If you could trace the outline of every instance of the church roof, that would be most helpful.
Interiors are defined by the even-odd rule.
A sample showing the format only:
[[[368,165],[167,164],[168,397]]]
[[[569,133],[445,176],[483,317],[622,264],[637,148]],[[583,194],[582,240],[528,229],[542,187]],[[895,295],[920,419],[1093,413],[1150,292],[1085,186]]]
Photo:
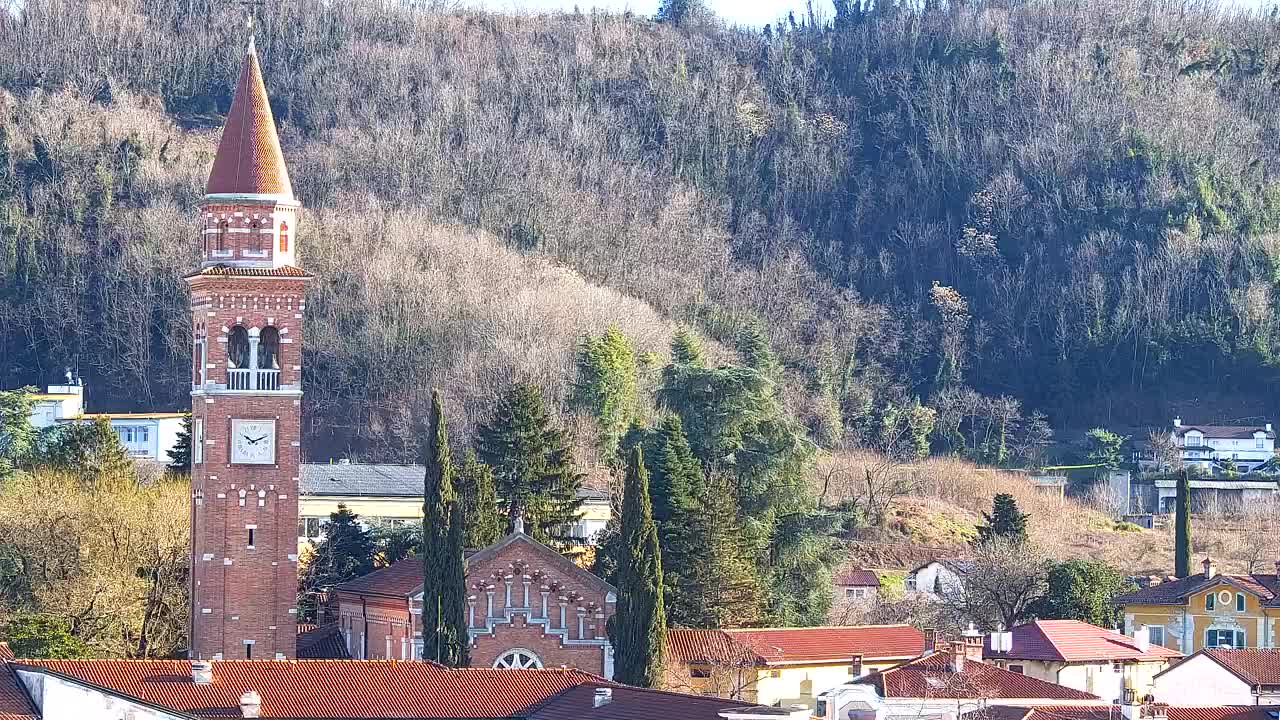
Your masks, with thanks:
[[[254,45],[251,39],[206,188],[207,194],[274,195],[292,199],[293,193]]]

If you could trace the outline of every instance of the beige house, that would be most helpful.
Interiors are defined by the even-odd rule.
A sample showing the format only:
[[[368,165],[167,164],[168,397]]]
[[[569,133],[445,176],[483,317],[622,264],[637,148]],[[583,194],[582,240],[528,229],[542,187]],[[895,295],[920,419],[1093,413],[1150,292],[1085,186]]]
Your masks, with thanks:
[[[673,628],[668,630],[665,689],[717,696],[768,705],[802,705],[813,708],[816,695],[874,671],[888,668],[918,655],[924,648],[924,634],[908,625],[745,629],[718,630]]]
[[[983,651],[983,660],[998,667],[1099,696],[1105,700],[1120,701],[1125,689],[1132,689],[1139,698],[1151,694],[1155,676],[1181,657],[1181,653],[1151,643],[1144,628],[1132,638],[1117,632],[1075,620],[1038,620],[988,636]]]

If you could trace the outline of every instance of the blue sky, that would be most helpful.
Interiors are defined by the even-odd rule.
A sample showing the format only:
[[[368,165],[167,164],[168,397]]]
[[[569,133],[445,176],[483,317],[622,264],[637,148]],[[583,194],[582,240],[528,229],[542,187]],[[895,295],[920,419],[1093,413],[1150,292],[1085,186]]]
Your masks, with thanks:
[[[806,6],[805,0],[706,0],[708,4],[719,16],[736,23],[758,26],[773,22],[793,9],[799,16]],[[576,4],[585,12],[592,7],[615,10],[631,10],[639,14],[653,14],[656,10],[660,0],[479,0],[479,4],[499,10],[538,10],[557,9],[572,10]],[[1257,7],[1274,4],[1275,0],[1220,0],[1226,5]],[[833,14],[831,0],[814,0],[814,8],[823,16],[829,17]]]

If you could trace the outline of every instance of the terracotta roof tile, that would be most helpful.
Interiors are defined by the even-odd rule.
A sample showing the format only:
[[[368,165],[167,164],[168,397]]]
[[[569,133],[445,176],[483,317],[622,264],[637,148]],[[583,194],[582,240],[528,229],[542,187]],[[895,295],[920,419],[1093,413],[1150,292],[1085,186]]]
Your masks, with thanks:
[[[770,665],[825,662],[850,662],[855,655],[862,655],[864,660],[909,658],[919,654],[924,646],[924,636],[919,630],[907,625],[712,630],[672,628],[668,631],[667,650],[685,663],[739,665]]]
[[[1117,632],[1075,620],[1039,620],[1012,628],[1012,648],[1011,652],[993,653],[988,636],[983,657],[1074,662],[1101,660],[1157,660],[1181,657],[1181,653],[1156,645],[1150,645],[1145,652],[1140,651],[1133,639]]]
[[[1205,648],[1201,652],[1231,672],[1252,685],[1280,685],[1280,649],[1249,649]]]
[[[876,573],[870,570],[861,568],[844,568],[837,576],[834,583],[839,586],[866,587],[879,587],[880,581]]]
[[[203,276],[268,277],[286,277],[309,278],[314,276],[310,273],[294,266],[286,265],[268,268],[239,267],[224,265],[212,265],[201,269],[184,277],[191,278]]]
[[[990,664],[969,660],[964,663],[961,673],[951,670],[949,652],[943,651],[934,653],[886,670],[870,674],[862,682],[873,684],[884,698],[958,698],[1077,700],[1098,700],[1098,696],[1002,669]]]
[[[404,661],[301,660],[225,660],[213,662],[213,683],[198,686],[191,681],[189,660],[100,660],[25,660],[12,666],[44,669],[159,706],[205,718],[240,717],[239,696],[251,689],[262,695],[261,718],[325,719],[372,718],[517,718],[562,691],[587,682],[604,682],[598,677],[573,669],[521,670],[477,668],[449,669],[428,662]]]
[[[967,712],[961,715],[962,720],[1123,720],[1122,708],[1118,705],[1084,706],[1077,705],[1022,707],[992,705],[979,710]],[[1162,711],[1168,720],[1276,720],[1277,708],[1265,706],[1169,706],[1157,705],[1143,708],[1140,714],[1143,718],[1153,717],[1152,711]]]
[[[528,720],[652,720],[657,717],[684,720],[722,720],[719,713],[728,709],[749,707],[764,710],[762,706],[749,705],[740,700],[732,700],[711,696],[691,695],[617,685],[612,683],[588,683],[573,687],[554,696],[528,714]],[[602,687],[611,688],[611,701],[600,708],[594,708],[595,690]]]
[[[21,682],[11,670],[8,662],[0,659],[0,720],[37,720],[39,716],[26,691]],[[1,652],[8,652],[7,646],[0,648]]]
[[[1116,597],[1113,602],[1120,605],[1137,604],[1162,604],[1171,605],[1184,604],[1188,597],[1214,584],[1225,582],[1258,597],[1264,605],[1271,607],[1280,606],[1280,596],[1277,592],[1280,587],[1280,582],[1275,574],[1256,574],[1250,575],[1218,574],[1211,578],[1207,578],[1201,573],[1184,578],[1156,584]]]
[[[257,194],[280,195],[292,199],[292,189],[256,53],[251,42],[246,56],[208,180],[206,192],[210,194]]]

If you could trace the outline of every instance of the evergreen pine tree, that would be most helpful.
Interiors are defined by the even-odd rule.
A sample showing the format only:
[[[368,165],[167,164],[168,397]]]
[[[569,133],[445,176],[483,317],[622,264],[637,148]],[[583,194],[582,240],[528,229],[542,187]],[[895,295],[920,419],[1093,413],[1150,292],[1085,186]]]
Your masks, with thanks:
[[[746,366],[755,370],[770,379],[776,379],[780,370],[777,359],[773,352],[768,338],[763,327],[760,323],[753,321],[745,325],[739,333],[737,339],[737,349]]]
[[[691,330],[684,326],[679,326],[674,334],[671,343],[671,350],[672,364],[677,365],[696,367],[705,367],[705,361],[700,344]]]
[[[994,496],[992,514],[983,514],[988,525],[979,527],[977,542],[981,544],[997,537],[1004,538],[1020,542],[1027,539],[1026,521],[1029,515],[1019,511],[1015,498],[1011,494],[1001,493]]]
[[[357,514],[340,504],[336,512],[330,514],[329,520],[321,526],[320,540],[311,544],[311,557],[299,579],[299,602],[300,620],[314,622],[319,593],[326,592],[337,585],[370,572],[374,569],[374,558],[376,547],[370,532],[361,525]]]
[[[464,547],[476,549],[487,547],[501,539],[505,520],[498,509],[498,504],[492,469],[480,461],[473,450],[468,449],[464,456],[462,464],[456,469],[455,478],[459,501],[463,512]]]
[[[451,530],[457,502],[453,484],[453,467],[451,462],[441,394],[433,389],[428,433],[423,453],[425,466],[423,520],[423,658],[453,666],[457,665],[462,654],[462,648],[453,630],[465,604],[465,583],[451,576],[452,563],[461,561],[461,527]]]
[[[1175,520],[1175,576],[1179,578],[1188,577],[1191,573],[1191,504],[1190,481],[1188,470],[1183,467],[1178,476],[1176,493]]]
[[[674,531],[663,549],[663,557],[678,573],[671,598],[665,602],[670,623],[681,627],[716,628],[759,625],[763,620],[764,601],[761,582],[747,546],[741,541],[742,529],[732,487],[726,475],[710,475],[696,487],[692,506],[672,520]]]
[[[615,681],[642,687],[655,687],[661,680],[663,651],[665,646],[666,622],[663,599],[663,577],[657,530],[652,517],[647,472],[644,466],[642,448],[636,447],[631,450],[626,470],[621,528],[621,553],[617,574],[618,599],[611,632],[616,654]]]
[[[524,516],[527,533],[536,539],[563,550],[582,540],[557,534],[557,529],[574,525],[581,517],[580,508],[582,501],[577,495],[583,475],[576,468],[566,432],[554,426],[545,408],[541,392],[531,385],[519,384],[510,389],[500,400],[491,419],[479,428],[477,434],[477,455],[492,469],[496,490],[507,516],[506,532],[513,532],[516,516]]]
[[[192,418],[190,413],[184,413],[182,429],[177,435],[174,447],[167,451],[170,461],[168,465],[169,470],[176,473],[186,473],[191,471],[192,433]]]

